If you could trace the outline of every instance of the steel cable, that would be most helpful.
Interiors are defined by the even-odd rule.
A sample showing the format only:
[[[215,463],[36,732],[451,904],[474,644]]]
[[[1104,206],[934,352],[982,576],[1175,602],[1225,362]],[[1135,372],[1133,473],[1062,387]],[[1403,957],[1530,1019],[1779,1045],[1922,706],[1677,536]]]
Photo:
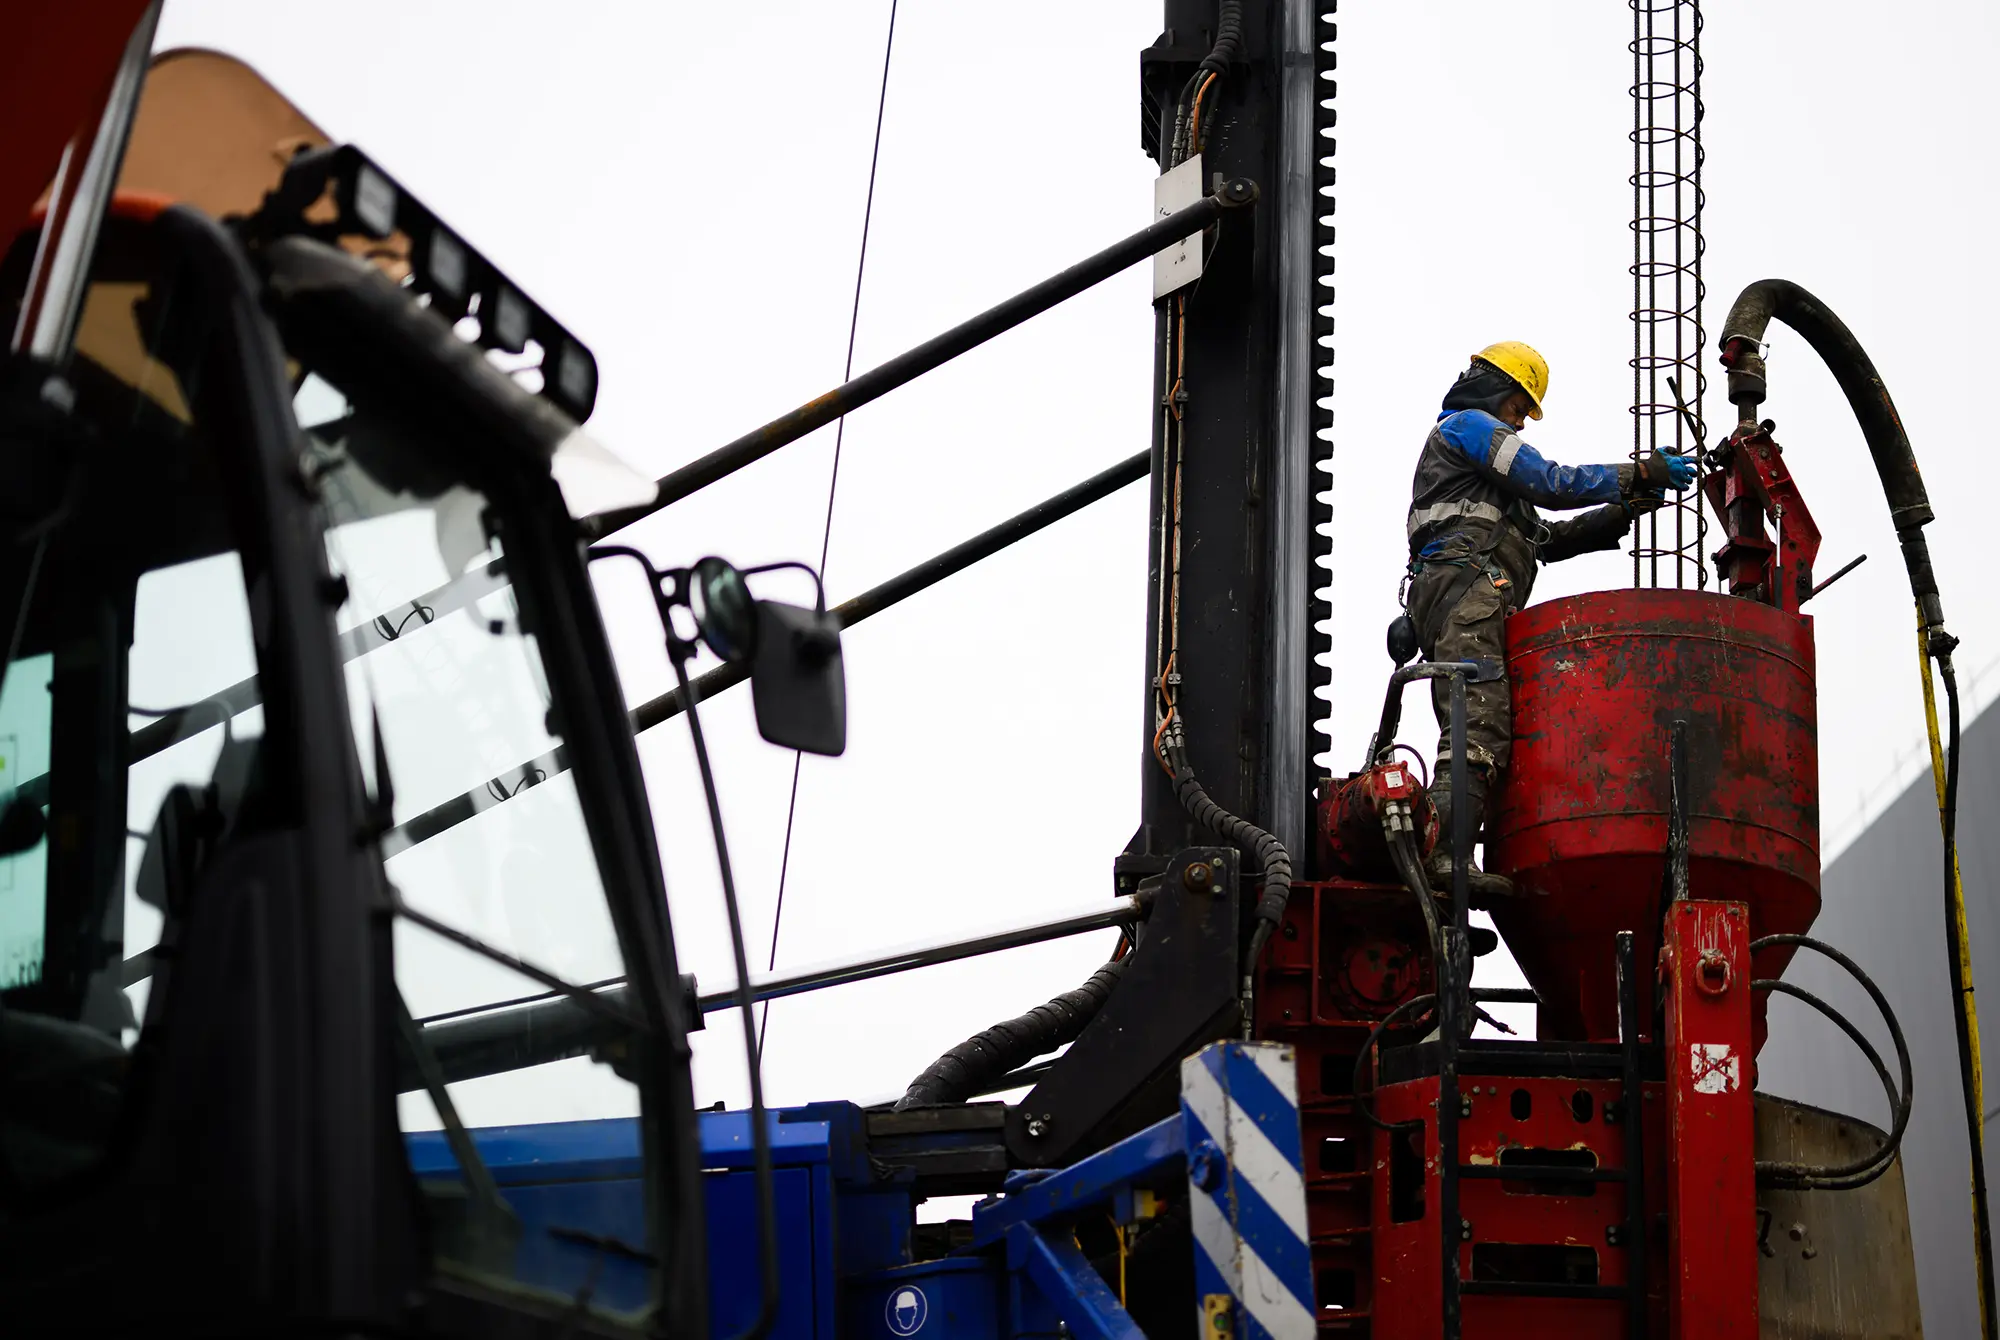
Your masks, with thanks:
[[[861,300],[886,104],[886,94],[893,51],[897,0],[891,0],[867,188],[842,383],[852,380]],[[775,971],[803,754],[795,751],[769,952],[767,971]],[[836,421],[836,432],[825,513],[818,576],[824,582],[830,543],[830,534],[844,436],[845,414]],[[766,1000],[758,1021],[758,1055],[760,1059],[767,1035],[770,1003]]]

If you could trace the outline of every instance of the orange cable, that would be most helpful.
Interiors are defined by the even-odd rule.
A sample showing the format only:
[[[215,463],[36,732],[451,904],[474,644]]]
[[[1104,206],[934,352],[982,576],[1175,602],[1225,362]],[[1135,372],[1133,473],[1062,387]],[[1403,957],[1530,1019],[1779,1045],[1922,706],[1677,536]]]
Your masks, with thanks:
[[[1190,122],[1189,146],[1191,152],[1198,152],[1200,148],[1200,120],[1202,100],[1205,94],[1218,77],[1216,73],[1211,72],[1198,90],[1193,101]]]

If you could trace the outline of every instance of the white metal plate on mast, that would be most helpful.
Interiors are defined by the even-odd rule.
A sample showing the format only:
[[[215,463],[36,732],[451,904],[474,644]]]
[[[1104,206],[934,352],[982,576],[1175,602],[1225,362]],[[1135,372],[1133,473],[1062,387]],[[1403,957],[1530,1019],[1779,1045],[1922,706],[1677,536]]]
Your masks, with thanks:
[[[1153,293],[1156,301],[1200,278],[1202,267],[1202,236],[1198,231],[1155,254]],[[1203,196],[1202,158],[1197,154],[1155,179],[1155,220],[1161,220],[1200,201]]]

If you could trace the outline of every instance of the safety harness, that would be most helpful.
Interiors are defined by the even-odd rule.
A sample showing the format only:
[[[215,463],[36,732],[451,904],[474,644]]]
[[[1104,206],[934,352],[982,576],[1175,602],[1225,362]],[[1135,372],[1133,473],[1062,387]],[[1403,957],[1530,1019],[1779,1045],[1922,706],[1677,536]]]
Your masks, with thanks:
[[[1423,509],[1411,509],[1405,531],[1412,544],[1420,531],[1435,524],[1462,518],[1487,522],[1487,533],[1473,553],[1461,558],[1412,558],[1399,596],[1406,613],[1411,583],[1429,566],[1451,566],[1459,569],[1445,588],[1432,616],[1441,625],[1481,574],[1489,575],[1502,587],[1510,580],[1490,559],[1506,532],[1508,521],[1506,513],[1489,503],[1469,499],[1439,504]],[[1429,643],[1437,630],[1425,628],[1423,642]]]

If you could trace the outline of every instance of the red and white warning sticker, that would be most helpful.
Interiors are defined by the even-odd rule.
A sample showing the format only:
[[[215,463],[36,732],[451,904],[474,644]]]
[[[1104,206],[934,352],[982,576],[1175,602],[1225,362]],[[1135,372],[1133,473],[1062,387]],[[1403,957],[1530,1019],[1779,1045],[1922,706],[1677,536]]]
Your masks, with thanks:
[[[1741,1084],[1740,1059],[1731,1046],[1723,1044],[1692,1043],[1690,1049],[1692,1087],[1695,1092],[1705,1094],[1721,1094],[1735,1091]]]

